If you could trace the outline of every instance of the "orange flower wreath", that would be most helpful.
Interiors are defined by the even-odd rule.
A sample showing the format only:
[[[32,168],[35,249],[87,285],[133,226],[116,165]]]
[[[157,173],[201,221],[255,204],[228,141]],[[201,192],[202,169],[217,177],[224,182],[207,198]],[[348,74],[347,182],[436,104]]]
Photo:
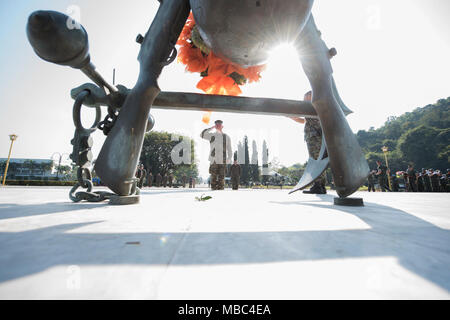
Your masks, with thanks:
[[[207,94],[211,94],[237,96],[243,93],[239,87],[249,82],[257,82],[261,77],[261,73],[264,69],[266,65],[243,68],[241,66],[229,63],[216,56],[210,49],[205,46],[198,32],[195,27],[195,21],[192,12],[191,12],[177,43],[180,47],[178,57],[178,61],[186,66],[186,70],[193,73],[198,72],[203,78],[197,83],[197,88],[203,91]]]

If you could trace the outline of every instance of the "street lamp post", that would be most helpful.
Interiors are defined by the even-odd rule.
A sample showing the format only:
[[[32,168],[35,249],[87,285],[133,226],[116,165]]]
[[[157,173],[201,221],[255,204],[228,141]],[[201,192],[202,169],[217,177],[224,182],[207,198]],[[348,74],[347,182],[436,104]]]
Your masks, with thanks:
[[[59,157],[58,165],[57,170],[57,180],[59,180],[59,175],[61,164],[62,159],[64,155],[70,156],[68,155],[70,154],[64,153],[62,154],[58,152],[56,152],[52,154],[51,158],[53,161],[53,157],[54,155],[58,155]]]
[[[387,146],[384,146],[381,148],[385,156],[385,160],[388,174],[388,182],[390,190],[392,190],[390,174],[390,172],[389,168],[387,155],[388,151],[389,151]]]
[[[5,186],[6,178],[9,165],[11,155],[12,151],[13,144],[16,139],[17,141],[18,136],[14,134],[10,134],[12,135],[9,135],[11,142],[9,153],[5,169],[4,178],[3,176],[3,181],[2,185]]]

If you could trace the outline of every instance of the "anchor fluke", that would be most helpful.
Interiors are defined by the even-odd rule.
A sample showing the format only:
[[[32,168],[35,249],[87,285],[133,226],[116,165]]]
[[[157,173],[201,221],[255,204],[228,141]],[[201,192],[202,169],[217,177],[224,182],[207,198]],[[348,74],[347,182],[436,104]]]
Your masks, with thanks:
[[[327,155],[325,158],[326,150],[326,144],[324,136],[322,138],[322,143],[321,148],[318,159],[309,158],[309,159],[303,175],[302,176],[299,182],[289,194],[299,191],[304,189],[313,183],[327,168],[329,164],[329,159]]]

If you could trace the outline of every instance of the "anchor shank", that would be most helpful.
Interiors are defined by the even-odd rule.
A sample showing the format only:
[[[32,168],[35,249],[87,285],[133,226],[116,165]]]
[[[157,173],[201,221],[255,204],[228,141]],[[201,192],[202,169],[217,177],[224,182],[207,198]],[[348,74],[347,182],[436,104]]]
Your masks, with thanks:
[[[101,75],[96,69],[94,65],[91,62],[85,66],[81,68],[81,71],[95,83],[99,86],[101,87],[105,87],[111,92],[109,93],[118,92],[118,89],[114,86],[108,83]]]
[[[138,59],[140,63],[140,74],[136,85],[128,94],[114,127],[109,134],[96,161],[95,170],[106,186],[119,195],[126,196],[131,193],[131,181],[133,180],[137,164],[139,160],[151,105],[160,91],[157,80],[176,42],[187,19],[190,9],[189,0],[175,0],[171,1],[163,1],[145,38],[140,51]]]

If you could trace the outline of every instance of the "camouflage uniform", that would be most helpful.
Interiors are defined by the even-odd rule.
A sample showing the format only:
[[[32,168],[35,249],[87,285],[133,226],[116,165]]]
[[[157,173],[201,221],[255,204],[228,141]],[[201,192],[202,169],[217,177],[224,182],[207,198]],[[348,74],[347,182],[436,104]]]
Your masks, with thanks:
[[[405,187],[405,192],[410,192],[410,191],[409,187],[410,188],[408,180],[408,176],[406,172],[405,173],[404,171],[402,176]]]
[[[388,186],[387,169],[387,167],[381,164],[377,167],[378,174],[377,174],[379,186],[380,186],[382,192],[385,192],[386,190],[391,191]]]
[[[420,173],[417,178],[417,191],[420,192],[424,192],[424,188],[423,177],[421,173]]]
[[[408,176],[408,180],[410,191],[411,192],[417,192],[416,177],[416,171],[411,167],[409,167],[406,172],[407,172]]]
[[[141,188],[142,189],[144,185],[145,179],[147,175],[147,170],[145,168],[141,168],[142,172],[139,182],[139,188]]]
[[[147,180],[147,185],[150,187],[152,187],[153,180],[153,176],[151,172],[149,172]]]
[[[226,164],[230,162],[232,154],[231,145],[231,140],[229,136],[223,133],[215,132],[217,133],[211,133],[212,128],[203,130],[200,136],[204,139],[209,141],[211,150],[209,158],[210,164],[209,172],[211,176],[211,190],[224,190],[226,168]],[[220,141],[222,141],[222,145],[220,145]]]
[[[157,188],[161,187],[162,177],[160,173],[158,173],[156,177],[156,187],[159,187]]]
[[[209,172],[211,175],[211,189],[214,190],[224,190],[224,182],[226,167],[226,166],[227,165],[214,163],[210,165]]]
[[[443,180],[441,180],[442,184],[442,185],[444,192],[449,192],[450,187],[449,182],[450,174],[447,172],[448,173],[442,176]]]
[[[371,191],[375,192],[375,182],[374,173],[372,172],[371,171],[368,177],[368,192],[372,192]]]
[[[424,189],[425,192],[432,192],[431,181],[430,177],[428,173],[424,171],[423,173]]]
[[[311,158],[318,159],[322,143],[322,130],[320,120],[311,118],[306,118],[306,120],[304,132],[305,140],[307,144],[309,155]],[[325,172],[315,180],[313,185],[311,189],[319,189],[325,192],[326,177]]]
[[[136,172],[135,176],[138,180],[137,184],[138,188],[142,189],[144,183],[144,179],[146,175],[146,170],[143,168],[139,166]]]
[[[447,172],[447,174],[442,176],[442,178],[441,183],[443,192],[449,192],[449,175]]]
[[[440,187],[439,184],[439,177],[437,173],[435,172],[433,173],[432,174],[430,179],[431,181],[431,186],[432,192],[439,192]]]

